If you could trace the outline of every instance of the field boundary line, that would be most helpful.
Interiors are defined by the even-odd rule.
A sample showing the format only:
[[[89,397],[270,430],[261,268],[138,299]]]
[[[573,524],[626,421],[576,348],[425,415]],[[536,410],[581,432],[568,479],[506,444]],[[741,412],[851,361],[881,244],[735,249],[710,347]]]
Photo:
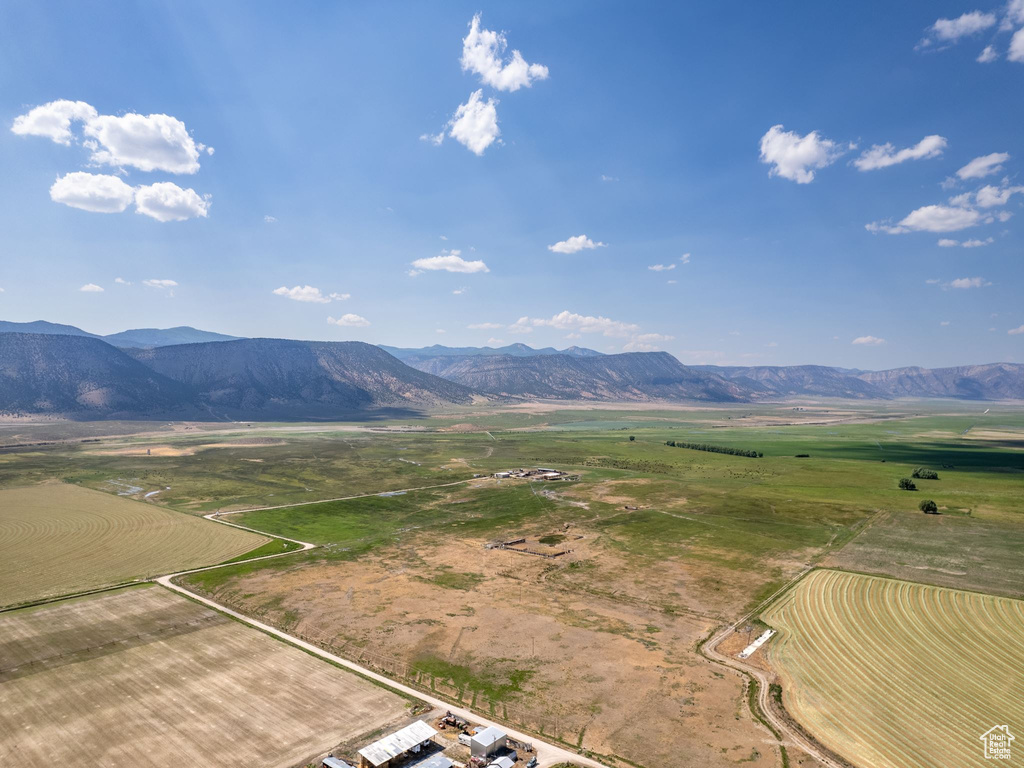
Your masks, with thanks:
[[[469,478],[461,480],[434,485],[361,494],[325,499],[297,502],[272,506],[259,507],[236,510],[220,511],[204,515],[208,519],[215,519],[220,516],[263,511],[269,511],[318,504],[381,496],[385,494],[398,494],[453,486],[468,483],[482,478]],[[245,529],[266,535],[272,535],[250,529]]]

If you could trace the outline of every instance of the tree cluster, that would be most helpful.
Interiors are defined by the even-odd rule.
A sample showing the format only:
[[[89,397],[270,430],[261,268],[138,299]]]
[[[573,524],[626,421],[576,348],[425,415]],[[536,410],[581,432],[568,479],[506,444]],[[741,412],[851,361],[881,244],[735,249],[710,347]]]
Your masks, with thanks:
[[[919,505],[919,509],[926,514],[939,514],[937,504],[932,500],[922,500]]]
[[[670,446],[702,451],[755,458],[761,458],[763,454],[757,451],[723,446],[719,446],[703,443],[695,443],[681,442],[673,440],[667,440],[666,445]]]
[[[899,489],[904,490],[913,491],[917,490],[916,484],[909,478],[901,478],[899,482]]]
[[[936,480],[940,478],[936,471],[923,467],[919,467],[912,472],[912,478]]]

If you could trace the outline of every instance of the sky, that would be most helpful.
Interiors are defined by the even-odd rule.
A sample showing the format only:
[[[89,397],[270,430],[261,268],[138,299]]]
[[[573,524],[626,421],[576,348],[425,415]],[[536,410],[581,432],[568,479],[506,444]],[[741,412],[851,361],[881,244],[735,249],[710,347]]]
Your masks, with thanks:
[[[1024,361],[1024,0],[1001,4],[965,2],[727,4],[315,2],[44,2],[9,0],[0,14],[0,320],[66,322],[96,333],[184,324],[235,335],[361,341],[399,346],[580,345],[606,352],[666,350],[687,364],[760,365],[819,364],[868,369]]]

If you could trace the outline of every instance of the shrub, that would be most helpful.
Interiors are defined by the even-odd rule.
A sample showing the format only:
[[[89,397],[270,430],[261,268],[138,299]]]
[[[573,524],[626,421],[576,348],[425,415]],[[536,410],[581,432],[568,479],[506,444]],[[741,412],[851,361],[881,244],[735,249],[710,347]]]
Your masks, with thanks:
[[[902,478],[899,482],[899,488],[902,490],[915,491],[917,490],[916,485],[910,478]]]
[[[922,479],[928,479],[935,480],[939,479],[938,473],[933,470],[927,468],[919,467],[913,471],[912,476],[913,478]]]
[[[923,512],[927,514],[938,514],[938,509],[937,505],[934,501],[929,499],[930,500],[922,500],[919,505],[919,509]]]
[[[630,437],[629,435],[629,441],[631,442],[635,441],[635,436],[631,435]]]

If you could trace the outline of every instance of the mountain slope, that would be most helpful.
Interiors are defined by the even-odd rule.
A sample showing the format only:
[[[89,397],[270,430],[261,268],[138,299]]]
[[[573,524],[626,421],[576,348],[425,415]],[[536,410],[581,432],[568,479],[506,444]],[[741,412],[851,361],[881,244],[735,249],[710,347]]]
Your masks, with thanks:
[[[238,340],[237,337],[196,329],[189,326],[179,326],[174,328],[160,329],[154,328],[132,329],[102,337],[107,342],[121,348],[143,348],[198,343]]]
[[[0,333],[23,333],[57,335],[80,336],[95,338],[101,337],[87,332],[74,326],[41,321],[23,322],[0,321]]]
[[[158,374],[102,340],[83,336],[9,333],[0,333],[0,412],[10,414],[47,414],[92,418],[178,415],[183,418],[193,413],[188,392],[185,387]]]
[[[491,355],[445,356],[409,362],[417,368],[487,393],[508,396],[600,401],[629,401],[638,402],[666,400],[740,401],[747,397],[743,388],[716,375],[687,368],[666,352],[642,352],[582,357],[561,354],[531,356]]]
[[[188,387],[200,402],[218,412],[242,418],[330,418],[381,407],[416,407],[450,403],[469,403],[474,393],[462,386],[411,368],[375,346],[359,342],[310,342],[275,339],[245,339],[232,341],[170,346],[128,351],[136,359],[153,370]]]
[[[934,397],[979,400],[1024,399],[1024,364],[995,363],[990,364],[931,369],[913,367],[874,372],[861,372],[857,376],[889,397]]]
[[[883,399],[890,395],[870,382],[842,369],[812,365],[790,366],[761,366],[737,367],[708,365],[693,367],[720,375],[727,379],[750,389],[760,397],[817,396],[860,399],[878,398]]]
[[[562,354],[579,357],[589,357],[602,356],[601,352],[576,346],[572,346],[560,351],[550,347],[536,349],[521,343],[516,343],[497,348],[487,347],[449,347],[437,344],[421,348],[403,348],[380,345],[381,348],[399,359],[407,362],[411,360],[420,361],[438,357],[496,356],[501,355],[519,356],[558,355]]]

